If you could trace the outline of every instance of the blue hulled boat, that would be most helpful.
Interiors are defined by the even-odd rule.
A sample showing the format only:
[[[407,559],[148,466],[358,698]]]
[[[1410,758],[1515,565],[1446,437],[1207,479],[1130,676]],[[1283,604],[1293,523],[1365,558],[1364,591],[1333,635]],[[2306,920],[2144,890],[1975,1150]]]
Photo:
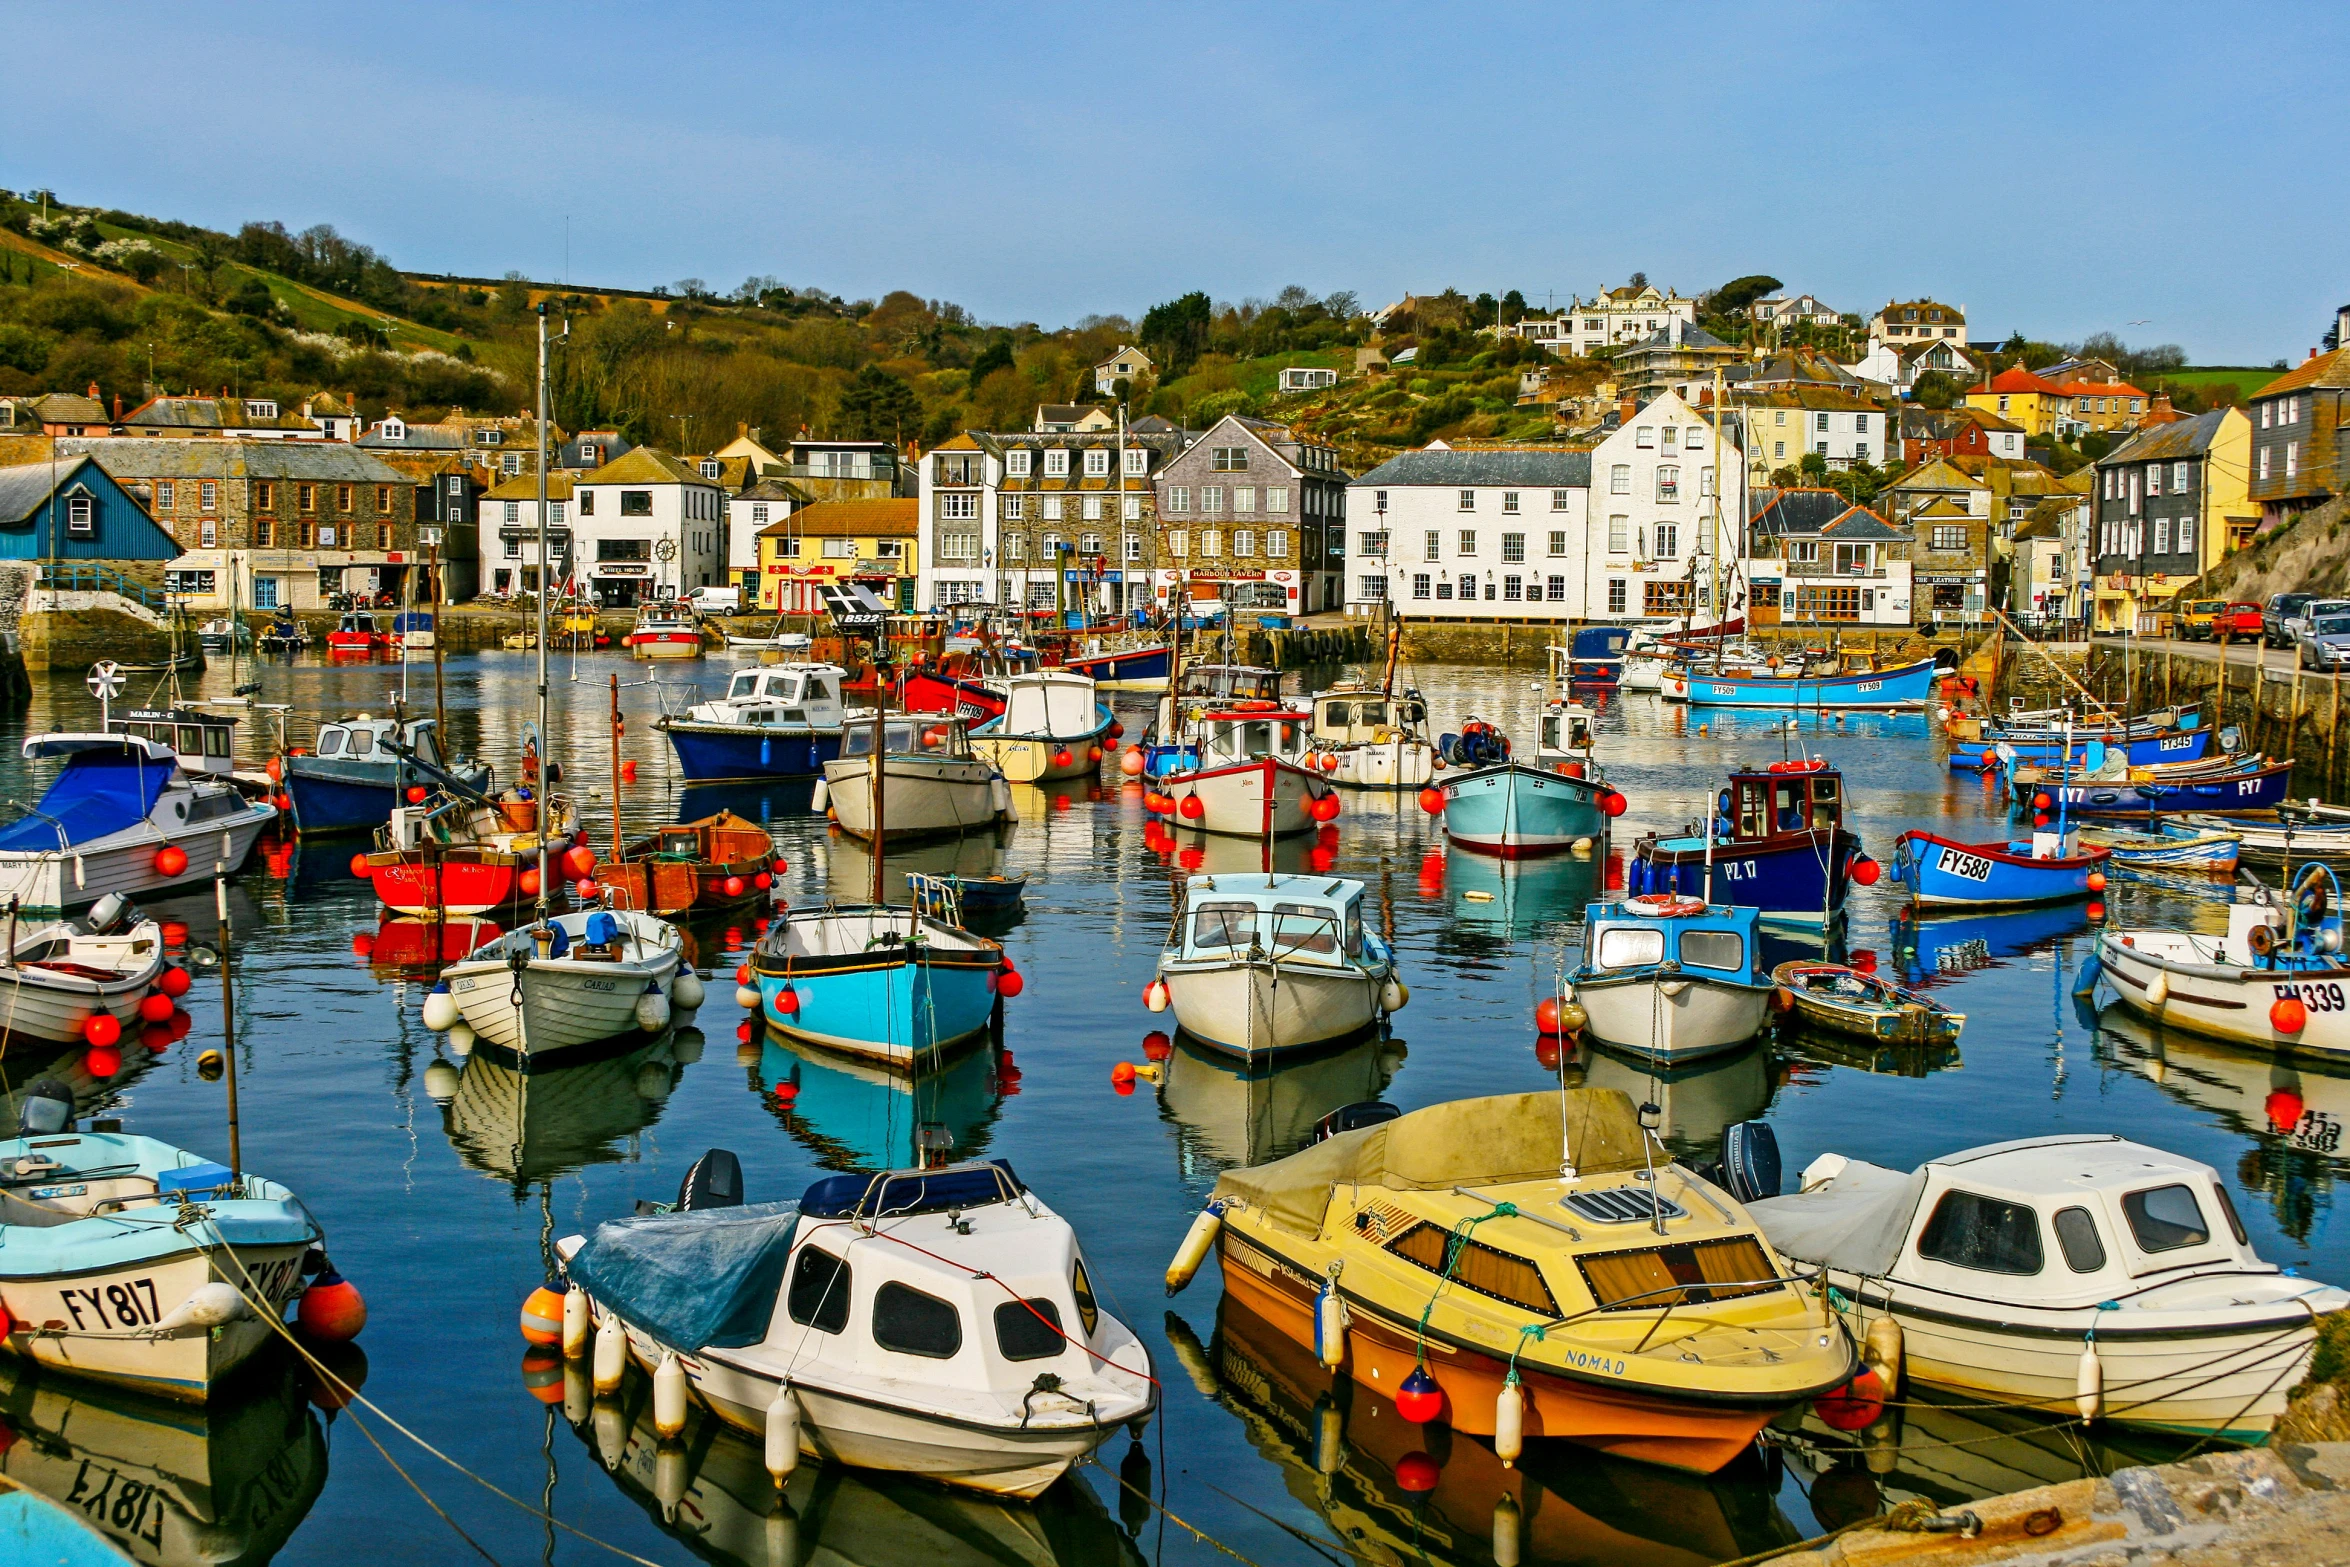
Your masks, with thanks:
[[[371,832],[386,825],[407,788],[419,784],[479,795],[491,788],[492,769],[462,758],[445,762],[439,752],[435,722],[425,718],[405,723],[361,715],[353,720],[321,726],[312,752],[284,757],[284,781],[296,827],[305,837],[348,832]]]
[[[1101,689],[1163,690],[1169,682],[1174,655],[1169,645],[1159,645],[1065,659],[1061,667],[1067,672],[1087,676]]]
[[[1006,965],[1000,944],[904,907],[871,906],[801,911],[775,922],[759,941],[749,963],[767,1023],[789,1036],[836,1051],[906,1066],[974,1038],[989,1027]]]
[[[2037,831],[2027,841],[1962,844],[1919,829],[1905,834],[1897,843],[1894,879],[1908,887],[1913,903],[1929,907],[1980,907],[2052,903],[2085,899],[2091,895],[2090,876],[2100,873],[2111,852],[2101,846],[2081,845],[2076,830]]]
[[[845,714],[840,697],[847,672],[831,664],[778,664],[735,672],[723,696],[688,708],[682,715],[664,714],[654,726],[668,736],[686,779],[692,783],[815,776],[821,773],[823,763],[840,757]]]
[[[1621,681],[1631,628],[1623,626],[1586,626],[1575,630],[1570,646],[1552,646],[1553,686],[1613,688]]]
[[[1930,658],[1882,671],[1859,671],[1829,676],[1745,676],[1692,672],[1682,667],[1669,668],[1661,678],[1664,700],[1698,706],[1736,707],[1775,710],[1806,709],[1895,709],[1923,707],[1932,697],[1939,670],[1935,660]]]
[[[1609,829],[1609,799],[1621,799],[1603,779],[1506,761],[1447,777],[1434,786],[1443,796],[1441,808],[1447,839],[1467,850],[1507,858],[1528,858],[1565,852],[1579,839],[1597,839]]]
[[[1774,924],[1826,925],[1841,916],[1854,864],[1865,861],[1859,837],[1842,828],[1843,797],[1841,773],[1818,760],[1776,762],[1764,770],[1732,773],[1729,787],[1718,795],[1712,837],[1712,896],[1760,909],[1764,920]],[[1669,893],[1702,899],[1708,897],[1706,834],[1694,833],[1668,837],[1652,835],[1638,842],[1626,874],[1626,891],[1633,895]]]
[[[2054,807],[2075,815],[2131,817],[2170,814],[2238,815],[2271,811],[2288,800],[2292,763],[2288,761],[2261,765],[2248,765],[2236,772],[2191,775],[2172,779],[2043,781],[2036,788],[2051,796]]]
[[[2018,733],[1987,728],[1981,740],[1953,740],[1948,764],[1952,769],[1977,771],[2002,763],[2083,765],[2093,743],[2111,749],[2122,743],[2116,735],[2102,732],[2076,732],[2070,737],[2038,731]],[[2212,732],[2202,728],[2164,729],[2157,731],[2133,731],[2126,742],[2127,760],[2133,766],[2201,760],[2207,752]]]
[[[1584,957],[1562,997],[1583,1007],[1592,1039],[1651,1061],[1678,1062],[1739,1048],[1765,1028],[1776,987],[1763,963],[1758,913],[1753,908],[1707,904],[1700,899],[1654,895],[1596,902],[1587,907]]]

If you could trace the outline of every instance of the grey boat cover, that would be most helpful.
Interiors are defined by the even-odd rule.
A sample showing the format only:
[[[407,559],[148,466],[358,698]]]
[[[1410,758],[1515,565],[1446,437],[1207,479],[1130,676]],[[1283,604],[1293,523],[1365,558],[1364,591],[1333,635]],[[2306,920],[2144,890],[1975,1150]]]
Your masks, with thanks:
[[[1891,1274],[1897,1262],[1926,1186],[1926,1171],[1901,1172],[1855,1160],[1818,1187],[1796,1195],[1762,1199],[1744,1205],[1775,1250],[1794,1260],[1852,1274],[1881,1277]]]
[[[601,1224],[569,1261],[572,1283],[586,1287],[598,1302],[675,1348],[687,1351],[745,1346],[763,1340],[780,1291],[798,1215],[798,1203],[789,1201],[618,1219]]]

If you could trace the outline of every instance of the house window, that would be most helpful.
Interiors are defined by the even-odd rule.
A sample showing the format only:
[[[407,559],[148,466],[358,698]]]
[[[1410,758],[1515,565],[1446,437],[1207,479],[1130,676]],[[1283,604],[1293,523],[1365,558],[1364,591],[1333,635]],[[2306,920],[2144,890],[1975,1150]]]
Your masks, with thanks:
[[[1143,541],[1140,535],[1130,533],[1123,536],[1122,551],[1122,559],[1129,564],[1140,563],[1143,559]]]
[[[503,544],[503,553],[505,559],[519,559],[521,555],[521,544],[519,535],[505,537]]]
[[[1519,511],[1520,494],[1516,491],[1504,491],[1503,496],[1503,510],[1505,514],[1513,514]]]
[[[2284,448],[2284,472],[2287,479],[2297,475],[2298,440],[2287,442]]]
[[[1083,518],[1088,521],[1100,521],[1103,514],[1103,498],[1095,494],[1082,497],[1081,510]]]
[[[1264,510],[1273,513],[1286,513],[1289,509],[1289,490],[1286,486],[1267,487],[1264,496]]]
[[[1648,581],[1643,584],[1643,614],[1651,616],[1678,615],[1687,614],[1692,602],[1692,585],[1685,581]]]
[[[354,487],[346,484],[336,486],[336,497],[335,506],[338,514],[348,513],[354,509]]]
[[[1505,532],[1501,539],[1501,558],[1506,563],[1521,563],[1526,559],[1525,534],[1520,532]]]
[[[2146,493],[2150,496],[2158,496],[2162,494],[2163,466],[2159,463],[2149,463],[2146,469]]]
[[[1567,578],[1562,575],[1553,574],[1547,577],[1545,585],[1545,595],[1550,602],[1564,602],[1566,598]],[[1535,589],[1530,584],[1528,592],[1529,601],[1535,597]]]
[[[1611,554],[1625,554],[1630,550],[1629,517],[1625,515],[1612,515],[1608,520],[1608,549]],[[1564,554],[1563,550],[1553,551]]]
[[[1190,509],[1190,490],[1188,486],[1170,486],[1167,492],[1168,497],[1167,508],[1170,513],[1188,513]]]
[[[1256,489],[1252,486],[1239,486],[1233,490],[1233,510],[1237,513],[1253,513],[1256,509]]]
[[[253,493],[253,505],[256,510],[267,510],[273,507],[273,484],[269,481],[256,481]],[[168,505],[168,485],[163,487],[166,493],[163,503]]]
[[[1102,554],[1101,537],[1098,533],[1088,532],[1080,536],[1078,550],[1081,555],[1096,556]]]
[[[276,543],[276,531],[274,521],[266,516],[256,519],[254,526],[256,546],[262,548],[273,548]],[[257,602],[256,607],[262,607]]]
[[[2173,464],[2172,489],[2174,493],[2184,494],[2190,487],[2190,464],[2186,461],[2180,461]]]
[[[594,515],[595,511],[594,503],[595,497],[595,491],[582,489],[577,495],[579,512],[583,517]]]
[[[1677,465],[1660,465],[1656,470],[1656,487],[1655,498],[1658,503],[1677,503],[1680,471]]]
[[[1387,584],[1384,576],[1364,575],[1358,578],[1358,599],[1363,601],[1382,602],[1387,599]]]
[[[1367,531],[1361,535],[1361,553],[1368,558],[1383,559],[1387,557],[1391,536],[1385,531]]]
[[[1855,461],[1866,463],[1869,459],[1870,448],[1867,442],[1854,442],[1853,454]]]
[[[96,530],[95,505],[93,498],[85,494],[69,497],[66,510],[68,531],[70,535],[89,536],[94,535]]]
[[[1930,545],[1931,550],[1938,553],[1963,553],[1967,547],[1964,526],[1937,525],[1932,530]]]
[[[1608,613],[1621,616],[1628,612],[1628,587],[1627,580],[1623,578],[1610,578],[1609,583],[1607,601]],[[1563,579],[1553,577],[1552,582],[1563,583]]]
[[[1773,454],[1774,460],[1783,460],[1786,452],[1785,441],[1775,441]]]
[[[857,555],[856,541],[851,538],[827,538],[822,541],[821,550],[822,557],[834,559],[854,559]]]
[[[1458,598],[1465,600],[1474,600],[1478,597],[1476,579],[1473,573],[1459,573],[1458,584]]]
[[[200,485],[200,509],[208,513],[217,510],[218,500],[218,487],[215,481],[203,481]]]
[[[1032,464],[1032,453],[1026,449],[1014,449],[1005,454],[1005,467],[1007,476],[1024,478],[1030,476]]]
[[[503,524],[509,528],[519,524],[519,502],[509,501],[502,504],[503,514]]]
[[[387,522],[379,522],[376,526],[377,550],[388,552],[392,546],[392,525]]]
[[[1224,509],[1225,492],[1223,487],[1218,485],[1202,486],[1200,510],[1206,513],[1221,513]]]
[[[1290,532],[1285,529],[1268,529],[1264,535],[1265,553],[1270,558],[1286,558],[1290,552],[1289,548]]]
[[[1477,553],[1477,536],[1475,530],[1463,529],[1458,532],[1456,554],[1466,557],[1474,557]]]
[[[298,548],[308,549],[316,547],[316,525],[313,519],[305,517],[299,521],[297,537]]]
[[[1650,426],[1638,426],[1636,432],[1636,448],[1644,450],[1653,450],[1656,444],[1654,428]]]
[[[1002,541],[1003,559],[1009,563],[1025,562],[1027,541],[1024,535],[1012,534],[1004,537]]]
[[[2155,531],[2154,554],[2170,554],[2170,518],[2156,518],[2155,523]]]
[[[377,485],[376,490],[376,509],[379,514],[388,513],[392,510],[392,488],[388,485]]]
[[[1417,600],[1425,600],[1431,598],[1431,577],[1426,574],[1414,574],[1413,579],[1413,590],[1412,597]]]
[[[1611,466],[1611,478],[1610,493],[1618,495],[1631,495],[1631,467],[1627,464],[1616,464]]]
[[[1003,495],[999,502],[999,515],[1001,520],[1014,522],[1022,520],[1026,515],[1025,496],[1017,495]],[[955,499],[950,495],[949,500]]]
[[[2257,477],[2262,480],[2270,478],[2270,461],[2271,449],[2262,447],[2257,456]]]
[[[1040,498],[1040,512],[1043,519],[1057,521],[1062,517],[1063,496],[1057,495],[1047,495]]]
[[[1211,468],[1215,471],[1229,471],[1244,472],[1248,470],[1248,450],[1244,447],[1220,447],[1211,449]]]
[[[1220,557],[1222,553],[1222,533],[1217,528],[1204,529],[1201,534],[1202,556],[1211,558]]]
[[[1088,448],[1084,454],[1084,474],[1089,477],[1105,477],[1109,474],[1111,454],[1109,450],[1104,448]]]
[[[621,490],[620,495],[620,515],[624,517],[636,516],[649,517],[653,515],[652,492],[648,490]]]
[[[1457,492],[1457,498],[1456,509],[1462,511],[1472,511],[1476,509],[1475,491],[1471,489],[1462,489]]]
[[[1521,575],[1516,574],[1506,574],[1503,579],[1502,588],[1502,599],[1507,602],[1520,602],[1523,596]]]
[[[465,482],[462,475],[450,475],[447,480],[447,494],[453,498],[463,497]]]
[[[175,509],[175,486],[173,481],[157,481],[155,492],[156,510],[165,511]]]
[[[1253,530],[1245,529],[1235,529],[1233,536],[1233,554],[1237,557],[1244,557],[1254,554],[1255,534]]]
[[[2191,517],[2182,517],[2178,519],[2177,532],[2177,542],[2178,552],[2184,554],[2193,554],[2197,546],[2197,520]]]
[[[1123,472],[1129,476],[1142,476],[1147,473],[1149,454],[1148,448],[1127,448],[1123,454]]]
[[[1787,558],[1793,563],[1816,563],[1819,558],[1819,543],[1815,540],[1790,540],[1787,546]]]
[[[1436,530],[1428,530],[1424,535],[1424,559],[1431,562],[1441,559],[1441,533]]]
[[[1677,542],[1678,524],[1659,522],[1655,527],[1656,557],[1660,559],[1678,558]]]

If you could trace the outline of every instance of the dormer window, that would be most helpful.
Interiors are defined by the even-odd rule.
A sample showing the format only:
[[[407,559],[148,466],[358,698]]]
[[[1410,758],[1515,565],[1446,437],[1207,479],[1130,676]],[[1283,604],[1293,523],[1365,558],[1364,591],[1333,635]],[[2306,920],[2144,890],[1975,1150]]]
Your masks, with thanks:
[[[579,455],[583,465],[593,465],[598,463],[600,449],[595,443],[583,443],[579,448]]]
[[[1030,476],[1032,464],[1032,453],[1025,449],[1013,449],[1005,453],[1005,469],[1007,477],[1025,478]]]
[[[1044,472],[1046,477],[1066,477],[1069,472],[1069,453],[1066,449],[1056,448],[1046,451]]]
[[[476,439],[479,444],[486,446],[495,446],[502,445],[504,431],[493,428],[487,428],[476,431]]]
[[[275,419],[280,416],[277,402],[268,400],[249,400],[246,405],[248,416],[254,419]]]
[[[713,459],[705,459],[699,465],[699,471],[702,478],[710,480],[717,480],[720,476],[720,463]]]
[[[1110,451],[1102,448],[1090,448],[1085,453],[1085,464],[1084,469],[1086,477],[1103,477],[1108,475],[1110,468]]]
[[[380,427],[380,433],[384,439],[394,441],[405,441],[407,432],[404,421],[394,418],[385,418]]]

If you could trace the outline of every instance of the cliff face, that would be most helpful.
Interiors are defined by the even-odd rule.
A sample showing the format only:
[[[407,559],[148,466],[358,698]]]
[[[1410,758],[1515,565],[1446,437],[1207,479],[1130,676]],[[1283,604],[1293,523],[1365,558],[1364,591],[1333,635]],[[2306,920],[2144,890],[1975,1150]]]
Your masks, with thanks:
[[[2232,600],[2263,602],[2274,593],[2305,591],[2350,597],[2350,538],[2344,538],[2344,522],[2350,520],[2350,495],[2340,495],[2302,515],[2289,525],[2261,537],[2252,547],[2227,558],[2182,592],[2181,598],[2227,597]]]

